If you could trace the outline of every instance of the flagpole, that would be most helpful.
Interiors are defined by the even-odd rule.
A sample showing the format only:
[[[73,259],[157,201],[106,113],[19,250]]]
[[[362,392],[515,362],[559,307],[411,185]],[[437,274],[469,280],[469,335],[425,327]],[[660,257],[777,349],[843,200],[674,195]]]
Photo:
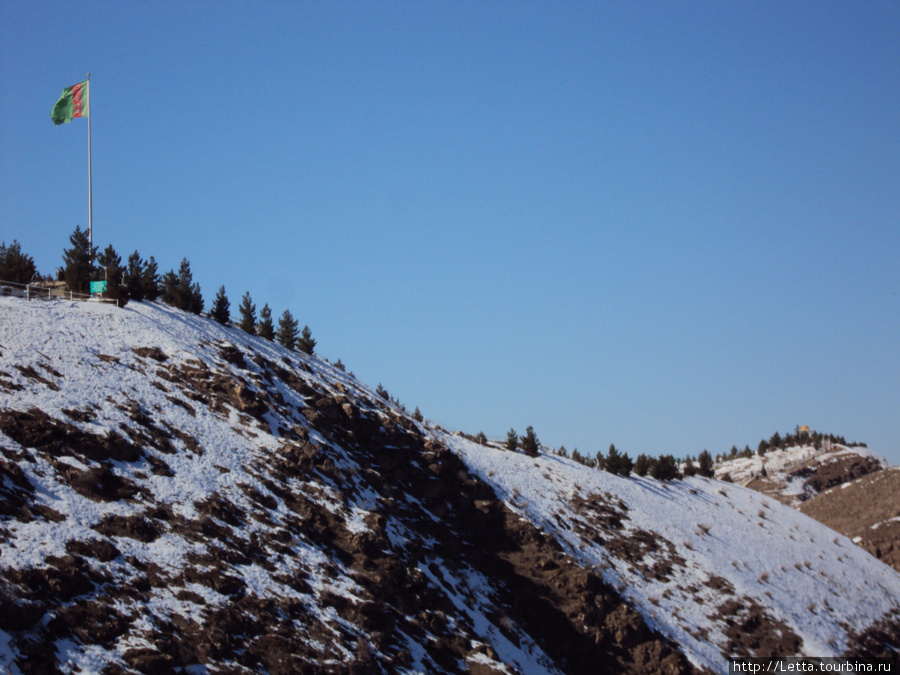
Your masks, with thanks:
[[[93,267],[92,224],[92,178],[91,155],[91,120],[92,114],[90,102],[91,95],[90,88],[90,73],[87,74],[88,90],[88,103],[89,107],[88,114],[88,158],[89,180],[89,249],[91,253],[91,263]]]

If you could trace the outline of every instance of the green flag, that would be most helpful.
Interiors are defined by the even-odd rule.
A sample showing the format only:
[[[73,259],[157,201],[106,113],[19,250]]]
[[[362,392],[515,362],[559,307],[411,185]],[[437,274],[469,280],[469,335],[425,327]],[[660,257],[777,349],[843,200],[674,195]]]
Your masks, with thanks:
[[[89,80],[71,86],[64,89],[62,95],[53,108],[51,114],[51,118],[56,126],[70,121],[74,118],[83,117],[89,117]]]

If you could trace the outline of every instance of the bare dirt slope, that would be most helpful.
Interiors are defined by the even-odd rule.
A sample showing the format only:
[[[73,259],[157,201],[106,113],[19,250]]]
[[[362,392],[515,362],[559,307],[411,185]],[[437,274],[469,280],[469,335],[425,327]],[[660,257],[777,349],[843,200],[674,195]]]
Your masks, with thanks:
[[[876,557],[900,571],[900,467],[892,467],[828,489],[798,506],[801,511],[846,536]]]

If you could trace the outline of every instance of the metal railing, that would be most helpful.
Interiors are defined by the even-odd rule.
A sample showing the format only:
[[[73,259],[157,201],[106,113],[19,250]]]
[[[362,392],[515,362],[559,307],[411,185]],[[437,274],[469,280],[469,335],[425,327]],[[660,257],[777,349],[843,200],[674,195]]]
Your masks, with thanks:
[[[97,294],[84,294],[72,292],[64,287],[49,285],[42,283],[23,284],[0,280],[0,297],[17,297],[29,300],[46,300],[51,299],[90,302],[115,303],[118,307],[117,300],[103,297]]]

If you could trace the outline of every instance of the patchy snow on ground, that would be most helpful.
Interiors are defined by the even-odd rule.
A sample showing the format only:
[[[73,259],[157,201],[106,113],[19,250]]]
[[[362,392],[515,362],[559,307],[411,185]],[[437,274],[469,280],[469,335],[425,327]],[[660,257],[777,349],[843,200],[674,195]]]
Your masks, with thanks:
[[[172,445],[163,453],[147,445],[148,459],[164,459],[165,471],[147,460],[106,462],[114,476],[139,489],[132,499],[99,499],[73,488],[64,475],[69,468],[85,476],[95,469],[64,448],[52,457],[0,434],[4,455],[18,459],[35,505],[49,509],[56,519],[4,518],[0,525],[0,574],[51,567],[69,555],[72,543],[115,542],[113,559],[96,566],[105,577],[103,588],[125,590],[126,596],[114,601],[122,614],[130,617],[130,633],[113,645],[101,646],[62,636],[54,642],[56,655],[63,672],[99,672],[111,664],[124,666],[128,649],[155,648],[147,636],[158,635],[159,621],[201,622],[218,609],[226,610],[235,602],[230,590],[212,588],[205,576],[215,564],[239,585],[242,596],[303,605],[308,617],[293,628],[303,637],[311,624],[318,630],[302,639],[321,653],[319,664],[352,662],[354,636],[366,633],[336,611],[333,598],[356,605],[366,602],[355,571],[320,545],[298,534],[298,515],[271,486],[281,480],[287,492],[331,513],[350,537],[372,535],[367,519],[376,514],[383,496],[356,478],[360,471],[353,453],[322,436],[302,413],[311,409],[301,390],[316,396],[346,394],[354,405],[353,413],[385,419],[403,414],[359,381],[324,361],[164,305],[132,302],[123,309],[94,303],[34,302],[0,297],[0,394],[13,394],[16,412],[38,411],[51,421],[102,438],[129,437],[138,430],[157,429],[163,437],[152,442]],[[475,637],[470,660],[501,672],[558,673],[552,662],[525,633],[511,640],[486,617],[492,610],[491,592],[474,571],[457,579],[447,563],[437,558],[419,569],[470,620]],[[345,479],[342,483],[318,473],[274,476],[267,472],[285,446],[284,429],[300,429]],[[270,392],[268,400],[280,398],[258,421],[229,405],[214,405],[215,387],[234,387]],[[146,539],[124,533],[97,534],[110,517],[145,524],[148,511],[161,508],[169,514]],[[390,515],[384,527],[388,541],[399,552],[411,541],[427,550],[434,542]],[[406,637],[411,664],[394,672],[433,673],[436,667],[420,636],[397,630]],[[294,532],[290,542],[252,562],[221,563],[217,558],[238,549],[238,557],[279,533]],[[9,634],[0,629],[0,671],[17,673],[17,653]],[[166,579],[136,598],[126,590],[145,581],[141,569]],[[205,398],[177,378],[190,371],[214,392]],[[441,521],[412,497],[408,500],[436,524]],[[16,490],[9,477],[2,475],[3,489]],[[213,529],[213,536],[195,529],[198,522]],[[294,385],[271,376],[278,368]],[[242,359],[240,368],[228,359]],[[409,419],[409,427],[424,428]]]
[[[851,631],[862,631],[875,619],[900,606],[900,575],[843,537],[798,512],[751,489],[698,477],[668,483],[635,476],[624,478],[583,466],[569,459],[550,455],[534,457],[479,445],[458,436],[443,435],[442,440],[485,481],[492,485],[512,508],[551,534],[583,564],[598,570],[636,606],[650,624],[676,640],[695,664],[721,671],[727,664],[729,642],[726,604],[736,601],[745,607],[762,606],[771,621],[784,627],[782,633],[799,637],[801,654],[836,657],[846,648]]]
[[[785,494],[803,494],[803,478],[791,477],[791,473],[805,466],[814,466],[848,457],[857,456],[872,459],[884,467],[888,466],[887,460],[865,447],[859,446],[848,447],[825,441],[820,448],[810,445],[803,445],[768,451],[762,457],[755,453],[748,457],[729,458],[717,464],[714,475],[720,479],[727,475],[737,484],[743,484],[766,473],[772,481],[781,481],[789,486]]]
[[[49,456],[0,434],[7,455],[16,458],[32,488],[32,504],[62,518],[5,518],[0,525],[0,574],[36,569],[68,555],[70,543],[114,542],[115,556],[101,566],[106,588],[129,588],[144,568],[167,580],[138,595],[117,598],[119,612],[132,617],[131,633],[109,649],[63,637],[54,644],[64,672],[101,670],[109,664],[123,665],[127,649],[149,648],[156,621],[177,617],[189,621],[231,604],[228,591],[202,583],[205,567],[226,549],[192,528],[201,520],[240,551],[257,549],[259,557],[223,565],[248,596],[303,605],[308,615],[309,644],[321,645],[323,659],[341,663],[353,657],[353,640],[365,634],[335,610],[329,597],[362,603],[361,576],[302,533],[297,510],[285,503],[295,497],[335,516],[348,537],[367,537],[384,496],[359,478],[363,471],[350,451],[320,434],[302,412],[314,412],[300,391],[348,396],[356,414],[371,416],[375,429],[406,414],[329,363],[163,305],[133,302],[123,309],[92,303],[33,302],[0,297],[0,393],[14,395],[16,412],[38,410],[52,421],[107,440],[159,429],[169,449],[149,448],[141,462],[109,461],[112,476],[139,489],[127,499],[91,499],[65,478],[93,470],[74,453]],[[900,576],[840,535],[770,498],[739,486],[698,477],[668,483],[634,476],[624,479],[554,455],[529,456],[483,445],[404,418],[410,427],[449,448],[515,512],[552,536],[575,561],[598,574],[640,612],[649,627],[676,643],[694,664],[722,672],[729,655],[747,647],[748,631],[766,653],[839,656],[854,637],[900,605]],[[522,629],[494,623],[494,591],[478,572],[434,553],[415,570],[457,610],[447,621],[465,623],[472,643],[466,662],[503,672],[556,673],[554,663]],[[305,479],[289,473],[275,477],[267,472],[285,446],[284,433],[296,428],[333,463],[338,479],[311,472]],[[176,379],[192,372],[208,387],[237,387],[269,396],[269,409],[255,418],[231,405],[215,405]],[[412,541],[428,552],[437,542],[401,521],[396,512],[383,525],[387,547],[400,552]],[[434,666],[413,622],[396,629],[405,641],[411,664],[397,672],[426,672]],[[153,537],[103,532],[103,523],[143,518],[161,508],[167,512]],[[810,447],[766,454],[767,471],[786,471],[809,458]],[[16,672],[12,637],[0,629],[0,669]],[[761,469],[762,459],[755,456],[733,464],[735,482]],[[442,520],[410,493],[403,506],[438,525]],[[290,545],[259,546],[256,542],[292,530]],[[3,490],[19,489],[4,475]],[[228,359],[248,357],[239,369]],[[300,574],[307,587],[289,581]],[[287,380],[271,377],[281,368]],[[166,471],[152,463],[165,459]]]

